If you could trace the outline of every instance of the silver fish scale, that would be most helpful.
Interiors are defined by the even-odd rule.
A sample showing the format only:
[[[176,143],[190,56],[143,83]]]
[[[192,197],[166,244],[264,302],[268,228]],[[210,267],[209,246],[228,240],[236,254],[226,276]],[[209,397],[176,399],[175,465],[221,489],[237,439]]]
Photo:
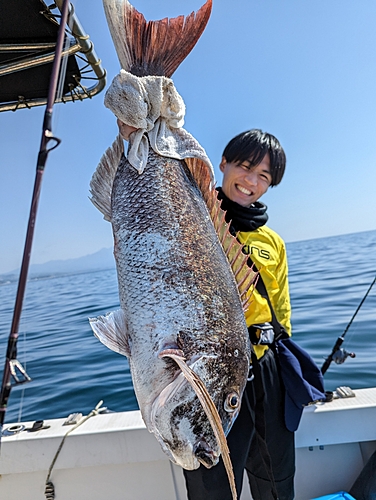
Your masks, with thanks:
[[[141,175],[122,157],[112,188],[112,220],[121,307],[125,315],[131,352],[130,363],[134,387],[145,422],[150,424],[150,407],[155,399],[180,371],[172,360],[157,358],[161,350],[177,347],[182,350],[188,363],[202,356],[207,357],[205,369],[201,374],[221,415],[227,423],[229,416],[223,414],[223,380],[242,391],[247,377],[250,353],[248,335],[237,287],[229,264],[216,234],[203,198],[184,162],[159,156],[150,149],[147,166]]]
[[[197,331],[191,342],[206,340],[217,343],[219,335],[228,342],[234,342],[244,351],[247,341],[234,339],[234,332],[244,330],[244,318],[235,282],[228,262],[217,237],[204,201],[187,168],[183,162],[158,156],[151,150],[145,172],[140,176],[123,157],[114,181],[112,196],[112,219],[115,242],[115,255],[118,272],[121,305],[129,322],[136,315],[136,326],[140,326],[141,317],[147,315],[147,310],[152,311],[153,317],[158,317],[160,311],[162,325],[172,321],[178,324],[180,330],[192,328]],[[177,310],[184,315],[179,318]]]

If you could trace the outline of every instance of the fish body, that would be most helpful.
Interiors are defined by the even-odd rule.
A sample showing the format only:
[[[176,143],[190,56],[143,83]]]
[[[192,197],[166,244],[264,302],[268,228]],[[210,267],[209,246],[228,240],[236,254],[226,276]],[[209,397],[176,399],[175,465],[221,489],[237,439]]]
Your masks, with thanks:
[[[242,394],[248,377],[251,350],[244,314],[244,299],[253,278],[240,245],[230,233],[214,189],[212,167],[200,145],[182,128],[185,106],[169,77],[195,44],[210,16],[211,0],[196,13],[184,18],[148,22],[125,0],[105,0],[105,10],[122,69],[106,93],[105,103],[121,122],[136,129],[130,137],[127,155],[123,155],[123,142],[120,137],[104,155],[91,182],[92,201],[112,224],[121,309],[106,316],[89,320],[95,335],[108,347],[128,357],[135,391],[141,412],[148,430],[154,433],[171,460],[186,469],[197,469],[201,463],[210,468],[218,462],[221,450],[235,499],[235,486],[225,438],[239,412]]]
[[[178,366],[168,356],[169,352],[181,352],[187,363],[202,380],[217,408],[226,435],[237,415],[250,364],[250,348],[241,301],[232,270],[219,240],[203,196],[184,161],[161,157],[150,149],[146,168],[141,176],[123,156],[114,179],[111,206],[115,256],[118,278],[121,309],[124,316],[124,336],[132,377],[135,392],[146,425],[156,436],[172,461],[187,469],[197,469],[200,460],[208,467],[217,463],[220,452],[211,427],[193,389],[183,376]]]

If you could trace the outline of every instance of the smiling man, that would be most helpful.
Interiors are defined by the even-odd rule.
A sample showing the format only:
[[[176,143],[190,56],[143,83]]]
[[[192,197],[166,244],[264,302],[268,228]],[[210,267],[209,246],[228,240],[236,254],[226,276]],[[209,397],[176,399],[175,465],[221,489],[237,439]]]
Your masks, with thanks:
[[[249,382],[244,393],[240,413],[227,438],[239,498],[241,493],[244,469],[247,473],[253,500],[271,500],[277,496],[273,489],[273,477],[279,500],[292,500],[294,496],[294,474],[295,470],[294,433],[286,428],[284,414],[284,392],[277,360],[269,344],[273,342],[272,313],[264,294],[259,285],[253,292],[251,303],[244,315],[257,359],[252,360],[259,366],[255,371],[255,379]],[[238,135],[230,141],[224,150],[220,166],[223,177],[222,188],[218,188],[218,198],[222,200],[222,208],[227,211],[226,220],[231,223],[231,231],[244,246],[242,251],[248,255],[259,271],[277,321],[290,335],[291,331],[290,316],[291,312],[287,276],[287,263],[285,245],[281,237],[266,225],[268,219],[267,208],[259,199],[272,186],[279,185],[285,170],[286,159],[284,151],[279,142],[273,135],[254,129]],[[189,500],[232,500],[223,461],[209,470],[201,465],[199,469],[192,471],[184,471]],[[265,425],[267,450],[271,460],[272,470],[264,464],[269,458],[255,431],[255,419]],[[256,391],[260,399],[260,390],[264,401],[262,406],[255,410]]]

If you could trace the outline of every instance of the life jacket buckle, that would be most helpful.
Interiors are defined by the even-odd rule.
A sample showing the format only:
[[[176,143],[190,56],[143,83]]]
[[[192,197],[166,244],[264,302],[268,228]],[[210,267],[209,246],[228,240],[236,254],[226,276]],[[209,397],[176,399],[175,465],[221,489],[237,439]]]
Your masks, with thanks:
[[[248,328],[250,336],[251,343],[254,345],[272,345],[275,339],[275,334],[272,325],[267,322],[262,324],[255,324]]]

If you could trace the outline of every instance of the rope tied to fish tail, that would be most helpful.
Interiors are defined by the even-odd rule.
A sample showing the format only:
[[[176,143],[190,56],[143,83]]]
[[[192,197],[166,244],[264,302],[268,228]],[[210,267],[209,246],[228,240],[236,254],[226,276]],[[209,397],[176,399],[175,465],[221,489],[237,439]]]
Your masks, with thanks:
[[[187,364],[180,356],[172,354],[168,354],[178,365],[184,376],[191,385],[200,401],[209,421],[220,448],[224,465],[228,476],[233,500],[237,500],[237,494],[234,475],[228,447],[226,437],[223,430],[220,417],[217,409],[209,394],[205,385],[199,377]]]
[[[61,451],[65,441],[68,435],[84,423],[90,418],[99,414],[107,410],[107,408],[102,406],[104,400],[100,400],[95,407],[87,416],[83,418],[76,424],[70,429],[65,434],[57,450],[49,468],[45,484],[45,491],[44,493],[46,500],[55,500],[55,487],[52,481],[50,481],[51,474],[54,466]]]

